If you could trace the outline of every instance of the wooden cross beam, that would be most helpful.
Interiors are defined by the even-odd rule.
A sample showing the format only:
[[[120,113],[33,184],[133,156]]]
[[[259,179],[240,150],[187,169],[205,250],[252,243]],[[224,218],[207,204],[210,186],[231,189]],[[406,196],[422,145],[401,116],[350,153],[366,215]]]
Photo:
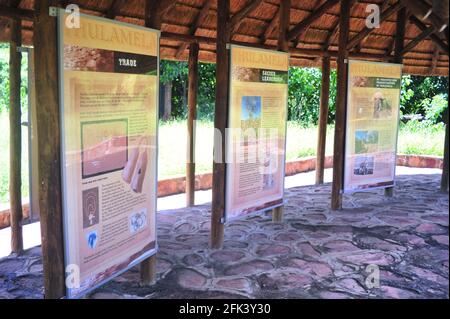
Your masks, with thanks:
[[[436,27],[437,31],[441,32],[448,28],[448,24],[437,14],[433,10],[430,4],[422,0],[399,0],[407,7],[421,20],[427,20]]]
[[[349,42],[347,46],[347,50],[351,50],[352,49],[357,45],[375,29],[373,28],[365,27],[365,28],[352,38]],[[393,14],[397,12],[402,8],[403,8],[403,4],[399,2],[396,3],[396,4],[390,7],[380,14],[380,24]]]
[[[233,15],[230,19],[228,24],[228,28],[230,36],[233,34],[234,30],[236,30],[245,18],[246,17],[255,9],[260,5],[263,0],[251,0],[247,5],[238,12]]]
[[[260,38],[260,43],[263,44],[266,42],[266,41],[271,35],[275,29],[278,25],[278,22],[280,14],[280,9],[278,9],[268,26],[267,26],[265,30]]]
[[[7,26],[8,28],[9,20],[7,19],[5,20],[0,20],[0,30],[6,30]],[[12,1],[11,2],[10,7],[13,8],[18,9],[20,6],[21,0],[14,0]]]
[[[292,40],[295,38],[302,32],[312,23],[322,16],[325,12],[331,8],[339,2],[339,0],[329,0],[325,2],[322,5],[314,11],[307,17],[300,22],[293,28],[288,32],[287,36],[287,40]]]
[[[309,25],[298,35],[294,43],[294,48],[296,48],[302,40],[308,31],[311,25]],[[320,5],[321,0],[316,0],[316,1],[313,6],[313,9],[314,7],[316,11],[317,10],[319,5]]]
[[[31,10],[16,8],[9,7],[4,5],[0,5],[0,16],[4,17],[20,19],[29,21],[33,21],[35,17],[35,11]]]
[[[334,40],[339,30],[339,24],[340,20],[338,16],[334,22],[333,21],[332,29],[333,31],[328,33],[327,37],[322,47],[324,51],[325,50],[329,50],[328,49],[330,45]]]
[[[322,47],[323,51],[327,51],[329,47],[333,42],[335,39],[338,33],[339,29],[339,24],[340,20],[338,16],[335,21],[333,23],[331,30],[333,30],[332,32],[328,33],[327,37]],[[350,4],[351,8],[359,1],[357,0],[353,0]]]
[[[191,35],[195,35],[195,33],[198,28],[204,21],[208,14],[213,2],[215,1],[211,0],[205,0],[205,2],[202,8],[198,14],[193,24],[190,26],[188,34]],[[188,45],[187,43],[182,43],[175,54],[176,58],[180,58],[186,49]]]
[[[449,55],[449,46],[435,33],[430,34],[430,38],[435,44],[439,46],[439,47],[445,54]],[[414,15],[411,15],[409,19],[413,23],[419,28],[422,32],[426,30],[428,27]]]
[[[354,51],[355,52],[360,52],[366,42],[368,38],[367,37],[363,39],[355,46]],[[384,0],[380,8],[380,12],[384,12],[388,7],[390,2],[390,0]]]
[[[410,51],[422,41],[429,37],[432,34],[436,31],[434,24],[426,29],[420,34],[408,43],[409,44],[405,47],[404,48],[401,53],[403,55]]]
[[[145,26],[151,28],[160,30],[162,23],[162,16],[168,11],[176,4],[176,0],[145,0]]]

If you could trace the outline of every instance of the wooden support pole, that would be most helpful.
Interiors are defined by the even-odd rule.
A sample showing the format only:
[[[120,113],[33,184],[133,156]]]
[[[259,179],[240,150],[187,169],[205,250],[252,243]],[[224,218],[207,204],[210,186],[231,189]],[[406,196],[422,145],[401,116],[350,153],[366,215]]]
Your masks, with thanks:
[[[279,51],[288,52],[289,48],[289,42],[287,38],[287,35],[289,31],[290,20],[290,16],[291,0],[281,0],[280,7],[279,12],[280,10],[279,25],[278,42],[277,47]],[[272,221],[277,223],[282,222],[283,218],[284,210],[284,206],[280,206],[273,209],[272,212]]]
[[[406,26],[407,14],[407,10],[406,8],[402,8],[397,14],[396,30],[394,46],[394,58],[393,62],[396,63],[402,63],[403,57],[402,58],[402,54],[404,47],[404,41]]]
[[[156,255],[153,255],[140,263],[140,270],[141,286],[149,286],[154,284],[156,280]]]
[[[212,192],[211,240],[211,248],[216,249],[221,248],[223,244],[224,230],[223,220],[225,212],[225,176],[226,172],[225,157],[225,130],[227,125],[228,109],[229,73],[229,55],[227,45],[229,38],[228,22],[230,9],[230,0],[218,0],[217,9],[217,28],[216,51],[216,91],[215,112],[214,125],[216,132],[220,132],[220,137],[214,139],[214,152]],[[216,155],[220,153],[220,156]]]
[[[275,208],[274,208],[272,212],[272,221],[275,223],[281,223],[283,220],[284,210],[284,206],[280,206]]]
[[[40,62],[35,64],[36,78],[36,99],[38,111],[37,118],[40,190],[39,197],[39,204],[41,216],[42,254],[44,273],[44,290],[45,298],[62,298],[65,294],[65,279],[63,245],[62,208],[60,170],[61,166],[60,149],[60,132],[58,96],[57,47],[57,32],[56,19],[49,16],[50,0],[39,0],[35,3],[37,15],[34,22],[35,28],[34,38],[35,60]]]
[[[22,136],[21,131],[21,102],[20,98],[21,76],[21,66],[22,56],[18,49],[21,45],[21,20],[15,19],[11,19],[10,27],[11,31],[10,52],[9,70],[10,86],[10,108],[9,112],[10,134],[10,166],[9,187],[11,231],[11,249],[13,253],[20,254],[23,250],[22,223],[23,216],[22,213],[21,188],[21,140]]]
[[[350,22],[350,14],[351,0],[341,0],[339,31],[339,47],[337,61],[337,90],[336,105],[335,128],[334,146],[333,167],[332,199],[331,208],[334,210],[342,209],[342,196],[341,192],[343,187],[343,172],[345,151],[344,153],[345,137],[346,109],[347,75],[347,68],[346,61],[348,56],[347,43],[348,45]]]
[[[419,43],[427,38],[432,34],[434,33],[436,29],[435,28],[434,26],[430,26],[420,34],[410,41],[407,46],[405,46],[402,52],[402,55],[406,54],[408,52],[412,51]]]
[[[442,173],[441,184],[441,191],[444,192],[448,192],[449,190],[449,110],[447,106],[447,109],[444,114],[444,121],[446,124],[445,138],[444,147],[443,171]]]
[[[186,205],[189,207],[195,205],[195,126],[198,89],[198,61],[199,47],[198,43],[191,43],[189,49],[189,56],[188,67],[189,71],[188,78],[188,112],[187,127],[188,131],[187,152],[186,177]]]
[[[316,185],[323,184],[324,182],[325,156],[326,144],[327,122],[328,117],[329,101],[330,79],[330,68],[331,68],[329,55],[322,58],[322,83],[321,87],[320,110],[319,116],[318,135],[317,151],[316,160]]]
[[[287,35],[289,31],[290,19],[290,10],[291,4],[290,0],[281,0],[280,9],[279,26],[278,39],[278,43],[277,47],[279,51],[288,52],[289,50],[289,42],[287,38]]]
[[[430,35],[430,39],[437,45],[438,45],[442,52],[448,55],[449,55],[449,46],[447,41],[447,43],[440,38],[437,33],[434,33]],[[427,28],[426,24],[422,22],[422,21],[413,15],[409,16],[409,20],[419,28],[422,32],[426,30]],[[447,31],[446,34],[448,33]]]

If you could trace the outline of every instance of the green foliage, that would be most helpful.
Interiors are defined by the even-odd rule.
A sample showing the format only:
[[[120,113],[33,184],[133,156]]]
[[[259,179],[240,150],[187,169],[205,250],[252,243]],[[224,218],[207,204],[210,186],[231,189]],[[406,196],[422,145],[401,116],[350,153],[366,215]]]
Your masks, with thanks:
[[[0,43],[0,113],[5,110],[9,110],[9,44],[4,43]],[[22,53],[21,76],[21,104],[24,121],[27,118],[28,102],[28,56],[26,53]]]
[[[175,81],[176,79],[185,77],[188,73],[187,63],[185,62],[181,62],[166,60],[161,60],[160,67],[160,80],[161,84],[166,84]]]
[[[448,97],[444,94],[439,94],[431,98],[426,98],[422,101],[422,105],[425,111],[425,117],[426,121],[433,123],[437,123],[443,120],[442,116],[444,111],[448,105]]]
[[[289,120],[298,121],[305,126],[317,124],[319,116],[321,87],[321,83],[322,75],[320,70],[315,68],[303,68],[291,67],[289,71],[289,87],[288,110],[288,116]],[[328,122],[332,122],[334,118],[336,93],[336,72],[333,71],[330,76],[330,84],[329,115]]]
[[[213,120],[214,118],[215,95],[216,83],[215,72],[216,74],[216,65],[208,63],[199,63],[199,92],[198,99],[197,118],[202,119]]]
[[[167,61],[163,60],[161,63],[160,79],[162,84],[172,83],[172,110],[171,117],[178,119],[185,119],[187,114],[187,101],[188,69],[188,64],[184,62]],[[199,63],[199,80],[198,99],[197,118],[212,120],[214,117],[215,93],[215,86],[216,82],[215,75],[215,64],[205,63]]]
[[[425,117],[427,121],[431,121],[433,124],[442,121],[442,113],[446,107],[448,99],[448,77],[429,77],[405,75],[402,80],[401,113],[405,115],[419,114]]]

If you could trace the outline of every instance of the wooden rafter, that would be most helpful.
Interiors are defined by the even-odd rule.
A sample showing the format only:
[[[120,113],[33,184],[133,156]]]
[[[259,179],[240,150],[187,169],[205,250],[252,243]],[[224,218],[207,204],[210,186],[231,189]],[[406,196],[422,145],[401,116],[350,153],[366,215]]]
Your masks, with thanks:
[[[395,56],[395,47],[400,45],[400,43],[397,43],[397,38],[401,36],[397,33],[402,33],[407,34],[408,27],[411,25],[406,23],[408,21],[411,14],[411,12],[406,8],[402,8],[397,14],[397,28],[402,26],[399,26],[399,19],[404,20],[403,30],[396,30],[396,33],[388,45],[385,50],[386,54],[388,57],[392,57],[394,60],[398,60],[400,58]],[[405,44],[401,42],[402,48],[398,48],[401,50],[399,51],[403,50],[403,45]],[[403,38],[404,40],[404,36],[403,34]]]
[[[438,33],[434,33],[430,35],[430,39],[436,44],[440,47],[440,48],[445,54],[449,55],[449,46],[436,34]],[[419,28],[422,32],[426,30],[428,27],[414,15],[409,16],[409,20]]]
[[[373,31],[376,29],[372,28],[366,27],[362,30],[350,40],[347,46],[347,49],[350,50],[354,48],[357,45],[366,37]],[[381,13],[380,18],[380,24],[393,14],[397,12],[402,8],[403,8],[403,4],[399,2],[398,1],[395,5],[391,6]]]
[[[0,5],[0,16],[4,17],[21,19],[24,20],[33,21],[35,17],[35,11],[31,10],[16,8],[9,7],[4,5]]]
[[[366,42],[368,38],[369,37],[365,37],[361,42],[356,45],[354,49],[354,52],[360,52]],[[380,12],[384,12],[387,8],[389,6],[390,0],[384,0],[380,8]]]
[[[6,27],[7,29],[9,23],[8,19],[4,19],[6,20],[0,20],[0,30],[6,30]],[[11,0],[10,6],[11,8],[18,9],[20,6],[21,0],[13,0],[12,2]]]
[[[325,41],[322,47],[323,50],[326,51],[328,50],[329,46],[333,43],[337,36],[339,29],[339,17],[337,17],[333,23],[332,27],[331,28],[332,32],[329,32]],[[357,3],[359,1],[357,0],[352,0],[350,4],[351,8],[353,8],[353,5]]]
[[[288,32],[287,37],[288,40],[291,40],[295,38],[302,32],[312,23],[322,16],[325,12],[331,8],[339,2],[339,0],[329,0],[323,3],[323,4],[295,26]]]
[[[437,31],[441,32],[447,28],[448,28],[447,23],[439,15],[432,11],[432,8],[430,4],[422,0],[400,0],[404,5],[410,9],[413,13],[417,17],[421,20],[427,20],[436,27]]]
[[[436,29],[434,25],[433,25],[422,31],[422,33],[420,34],[408,43],[409,44],[405,46],[401,54],[403,55],[410,51],[422,41],[429,37],[430,35],[434,33]]]
[[[267,26],[265,30],[260,38],[260,43],[264,44],[266,41],[271,35],[278,25],[278,22],[280,14],[280,10],[279,8],[270,22]]]
[[[238,12],[233,15],[230,19],[228,25],[230,36],[233,34],[234,30],[238,29],[238,28],[245,18],[246,17],[254,10],[260,5],[263,0],[250,0],[250,2]]]
[[[294,47],[298,47],[298,46],[307,33],[311,25],[309,25],[298,35],[294,43]],[[316,1],[313,6],[313,9],[314,7],[316,11],[317,10],[321,2],[321,0],[316,0]]]
[[[195,35],[196,31],[199,27],[204,21],[208,14],[213,2],[215,1],[211,0],[205,0],[205,2],[202,8],[198,14],[193,24],[190,26],[189,31],[189,35]],[[188,45],[187,43],[182,43],[184,44],[181,44],[176,53],[176,58],[180,58],[186,49]]]
[[[160,29],[162,24],[162,17],[176,4],[177,0],[145,0],[145,26],[156,29]]]
[[[327,37],[322,47],[324,51],[325,50],[328,50],[329,47],[332,42],[334,41],[337,34],[339,30],[339,17],[337,17],[333,23],[332,28],[333,31],[328,33]]]

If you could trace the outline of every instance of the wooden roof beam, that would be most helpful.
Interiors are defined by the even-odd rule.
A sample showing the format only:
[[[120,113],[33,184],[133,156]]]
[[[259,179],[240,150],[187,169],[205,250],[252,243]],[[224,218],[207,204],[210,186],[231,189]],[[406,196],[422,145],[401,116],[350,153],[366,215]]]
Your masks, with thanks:
[[[339,0],[329,0],[325,2],[324,2],[321,6],[314,11],[290,30],[287,35],[287,40],[292,40],[295,38],[302,32],[311,24],[319,18],[328,10],[338,3],[339,3]]]
[[[332,32],[328,33],[327,37],[322,47],[324,51],[328,50],[328,49],[331,44],[335,39],[338,33],[339,29],[339,17],[337,17],[335,21],[333,23],[331,30],[333,30]],[[359,1],[362,1],[360,0],[353,0],[351,3],[351,7]]]
[[[403,55],[410,51],[422,41],[429,37],[432,34],[436,31],[434,24],[426,29],[420,34],[408,43],[409,44],[405,46],[401,53],[401,55]]]
[[[355,46],[354,51],[359,53],[365,44],[368,38],[366,37],[359,43]],[[381,12],[385,11],[388,7],[390,2],[390,0],[384,0],[383,4],[382,2],[380,9],[379,7],[380,12]]]
[[[5,32],[9,24],[9,20],[8,19],[2,20],[0,18],[0,30],[5,30]],[[16,9],[20,7],[21,0],[14,0],[10,2],[10,7]]]
[[[449,47],[436,33],[432,33],[429,37],[435,44],[439,46],[439,47],[445,54],[449,55]],[[414,15],[411,15],[409,19],[412,23],[416,25],[422,32],[426,30],[428,27]]]
[[[162,16],[168,12],[176,3],[176,0],[145,0],[145,26],[151,28],[160,30],[162,23]]]
[[[266,41],[271,35],[275,29],[278,25],[278,22],[280,14],[280,9],[278,9],[274,16],[268,25],[260,38],[260,43],[263,44],[266,42]]]
[[[324,51],[325,50],[329,50],[328,49],[330,45],[334,40],[338,32],[339,28],[339,18],[335,18],[337,19],[333,22],[332,29],[333,31],[328,33],[327,37],[322,47]]]
[[[280,7],[279,29],[278,36],[277,50],[285,52],[289,52],[289,41],[287,35],[287,34],[289,30],[290,20],[290,16],[291,0],[281,0]]]
[[[32,10],[16,8],[9,7],[4,5],[0,5],[0,16],[9,18],[13,18],[30,21],[33,21],[35,17],[35,12]]]
[[[196,31],[198,28],[203,22],[207,16],[212,5],[213,1],[214,0],[206,0],[202,8],[198,14],[193,24],[190,26],[188,34],[191,35],[195,35]],[[177,51],[175,55],[176,58],[180,58],[186,49],[188,45],[187,43],[182,43],[184,44],[181,44]]]
[[[294,47],[297,47],[300,43],[308,31],[311,25],[309,25],[298,35],[294,43]],[[321,0],[316,0],[316,1],[313,6],[317,11],[319,5],[320,5]]]
[[[228,28],[230,36],[233,34],[234,30],[236,30],[245,18],[246,17],[264,1],[262,0],[250,0],[250,2],[243,8],[238,12],[233,15],[230,19],[228,24]]]
[[[352,38],[347,45],[347,49],[350,50],[354,48],[357,45],[375,29],[366,27],[365,28]],[[391,6],[380,14],[380,24],[393,14],[399,11],[404,6],[402,3],[398,2],[395,5]]]
[[[437,14],[432,10],[433,8],[429,4],[422,0],[400,0],[404,5],[410,9],[413,13],[415,15],[421,20],[427,20],[436,27],[437,31],[441,32],[448,28],[448,23],[445,21]]]

